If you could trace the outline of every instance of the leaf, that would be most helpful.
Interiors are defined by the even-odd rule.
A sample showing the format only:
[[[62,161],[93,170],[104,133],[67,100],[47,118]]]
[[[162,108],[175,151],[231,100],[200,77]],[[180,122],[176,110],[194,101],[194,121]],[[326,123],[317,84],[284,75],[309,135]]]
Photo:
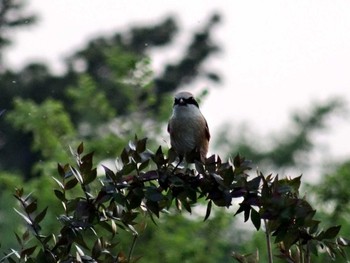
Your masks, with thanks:
[[[256,229],[259,230],[261,225],[261,220],[260,215],[256,210],[252,208],[251,211],[251,220]]]
[[[128,163],[129,163],[129,155],[127,150],[125,149],[127,148],[124,148],[120,156],[121,158],[121,160],[124,165]]]
[[[208,203],[206,211],[206,214],[204,220],[205,221],[208,219],[211,213],[212,203],[211,199]]]
[[[147,199],[153,202],[158,202],[162,200],[163,200],[163,196],[157,189],[153,188],[148,188],[145,193],[145,195],[146,199]]]
[[[65,174],[65,171],[63,167],[58,163],[57,165],[57,169],[60,176],[64,178]]]
[[[34,222],[38,224],[39,223],[43,220],[46,214],[48,207],[47,207],[42,211],[34,218]]]
[[[29,224],[32,225],[32,222],[29,217],[28,217],[16,209],[14,207],[14,209],[16,212],[17,213]]]
[[[137,168],[137,164],[132,162],[133,163],[129,163],[124,166],[122,170],[123,175],[127,175],[129,174]]]
[[[32,247],[25,249],[21,251],[21,258],[24,258],[32,255],[34,252],[37,246],[32,246]]]
[[[341,228],[340,224],[339,226],[334,226],[327,229],[322,236],[323,239],[331,239],[335,238],[338,234]]]
[[[73,188],[77,185],[78,182],[76,178],[72,178],[72,179],[66,182],[64,186],[64,188],[65,190],[69,190]]]
[[[84,146],[83,142],[81,142],[77,149],[77,152],[80,156],[82,154],[84,150]]]
[[[30,204],[25,207],[24,209],[27,214],[30,214],[34,212],[35,210],[36,212],[37,206],[37,200],[33,200]]]
[[[19,234],[15,233],[16,239],[19,245],[22,246],[23,246],[23,243],[21,239],[18,235]]]
[[[94,244],[93,248],[92,249],[92,257],[97,259],[101,254],[102,250],[102,244],[100,239],[98,238]]]
[[[86,175],[85,174],[84,183],[85,185],[89,184],[95,180],[97,176],[97,170],[95,167],[93,170]]]
[[[54,191],[55,195],[59,200],[63,202],[67,201],[65,197],[64,193],[56,189]]]
[[[140,171],[141,171],[146,168],[147,168],[149,164],[149,160],[145,160],[147,161],[142,162],[138,169]]]
[[[81,175],[78,171],[74,170],[76,169],[72,167],[70,167],[70,169],[76,179],[77,179],[80,184],[83,184],[83,179]]]
[[[134,142],[130,140],[128,144],[129,149],[133,150],[131,151],[136,151],[136,146]]]
[[[106,177],[109,179],[113,180],[111,181],[116,181],[117,179],[117,178],[114,172],[107,167],[103,165],[101,166],[104,168]]]
[[[145,139],[142,139],[138,141],[137,140],[136,147],[136,151],[139,153],[141,153],[145,151],[146,150],[146,146],[147,138],[143,138]]]
[[[65,189],[64,185],[57,179],[54,177],[52,177],[59,186],[61,189]],[[63,176],[64,178],[64,175]]]

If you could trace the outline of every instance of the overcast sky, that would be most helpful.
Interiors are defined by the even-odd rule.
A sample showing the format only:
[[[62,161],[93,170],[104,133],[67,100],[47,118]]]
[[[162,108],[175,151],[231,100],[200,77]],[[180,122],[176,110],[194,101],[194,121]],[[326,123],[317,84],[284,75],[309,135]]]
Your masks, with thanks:
[[[323,101],[338,95],[350,102],[350,1],[344,0],[325,1],[321,0],[266,1],[256,0],[246,1],[194,0],[188,1],[134,0],[130,1],[122,0],[29,0],[29,9],[35,11],[40,17],[39,23],[28,30],[21,30],[16,36],[16,44],[9,50],[7,58],[10,65],[17,67],[29,61],[38,60],[49,63],[53,69],[59,71],[62,67],[63,58],[68,56],[94,36],[117,31],[124,31],[128,25],[140,23],[154,23],[169,14],[177,14],[181,27],[185,30],[181,41],[203,25],[211,12],[218,11],[223,15],[223,22],[215,30],[216,39],[223,47],[223,52],[210,60],[210,66],[222,72],[224,83],[213,88],[208,98],[202,103],[202,109],[214,134],[218,126],[226,121],[235,125],[244,122],[263,135],[271,131],[278,132],[286,125],[291,110],[308,108],[313,101]],[[350,143],[348,139],[350,132],[349,118],[331,120],[332,127],[328,134],[318,138],[320,143],[329,144],[331,154],[350,157]],[[212,83],[198,83],[199,86],[207,87]],[[154,65],[155,70],[160,70],[156,61]]]

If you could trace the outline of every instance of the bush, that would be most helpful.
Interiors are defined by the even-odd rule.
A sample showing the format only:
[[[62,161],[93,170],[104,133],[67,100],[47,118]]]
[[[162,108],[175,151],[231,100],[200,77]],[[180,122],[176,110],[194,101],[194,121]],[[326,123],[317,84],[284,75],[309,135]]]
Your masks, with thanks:
[[[205,221],[210,217],[213,205],[220,207],[232,207],[233,199],[240,198],[239,208],[234,215],[243,213],[245,221],[250,220],[258,231],[263,226],[266,236],[269,262],[272,262],[272,238],[278,249],[278,256],[288,262],[311,262],[311,255],[317,256],[319,251],[326,251],[332,259],[339,255],[346,257],[344,248],[349,246],[349,240],[337,236],[341,226],[334,226],[324,230],[320,230],[320,222],[313,218],[316,212],[304,198],[299,197],[299,190],[301,183],[301,176],[281,179],[277,176],[259,174],[251,179],[248,174],[250,162],[238,155],[232,161],[224,162],[219,157],[214,155],[206,159],[205,163],[195,162],[192,169],[189,164],[184,167],[178,165],[176,155],[171,148],[166,155],[160,146],[154,154],[146,148],[147,139],[134,139],[122,152],[118,161],[120,168],[115,172],[104,166],[104,176],[99,176],[93,164],[93,153],[84,153],[83,142],[72,152],[76,160],[76,165],[58,164],[58,178],[54,178],[58,186],[54,193],[58,201],[62,204],[63,212],[57,219],[61,227],[59,233],[45,233],[41,226],[49,208],[38,210],[38,200],[30,195],[25,195],[22,188],[16,190],[15,197],[21,204],[22,210],[16,210],[27,224],[27,230],[21,235],[15,234],[20,248],[11,250],[0,260],[2,262],[135,262],[141,258],[132,255],[138,235],[139,219],[148,216],[154,221],[165,211],[175,207],[180,210],[192,211],[192,206],[204,199],[206,206]],[[132,242],[127,251],[121,251],[117,234],[121,231],[131,232]],[[258,262],[258,254],[244,255],[233,253],[231,257],[240,262]]]

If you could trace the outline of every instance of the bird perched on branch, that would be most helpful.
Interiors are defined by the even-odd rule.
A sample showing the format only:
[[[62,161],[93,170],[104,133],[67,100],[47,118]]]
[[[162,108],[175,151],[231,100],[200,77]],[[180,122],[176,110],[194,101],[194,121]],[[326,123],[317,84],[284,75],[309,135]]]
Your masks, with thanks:
[[[210,135],[207,123],[199,108],[199,106],[193,95],[189,92],[180,92],[175,95],[172,115],[168,124],[168,131],[170,135],[171,146],[179,156],[181,162],[185,158],[187,162],[194,162],[195,159],[204,163],[207,155]]]

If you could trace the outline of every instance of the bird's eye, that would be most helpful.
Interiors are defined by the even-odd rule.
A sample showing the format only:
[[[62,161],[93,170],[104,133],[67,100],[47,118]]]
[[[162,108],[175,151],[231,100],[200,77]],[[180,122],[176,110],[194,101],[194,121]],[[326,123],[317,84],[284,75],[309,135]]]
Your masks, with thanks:
[[[192,97],[190,97],[187,99],[186,100],[187,104],[191,104],[197,106],[195,107],[199,107],[199,106],[197,102],[194,98],[195,97],[190,96]]]

